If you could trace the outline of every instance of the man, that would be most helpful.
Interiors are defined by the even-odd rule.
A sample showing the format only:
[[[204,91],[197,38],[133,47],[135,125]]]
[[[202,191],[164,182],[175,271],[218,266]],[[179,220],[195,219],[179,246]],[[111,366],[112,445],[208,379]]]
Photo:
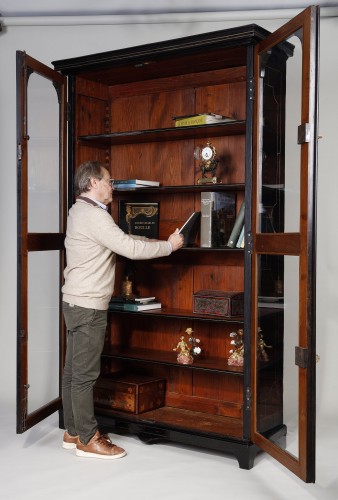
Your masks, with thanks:
[[[116,253],[131,259],[150,259],[166,256],[183,246],[183,236],[176,231],[168,237],[168,241],[149,240],[143,237],[127,235],[117,226],[107,210],[107,205],[111,203],[113,198],[113,190],[109,172],[98,162],[84,162],[76,172],[74,181],[77,198],[69,212],[65,244],[67,259],[67,266],[64,272],[65,283],[62,289],[63,295],[63,308],[67,331],[67,347],[62,388],[65,431],[63,439],[63,447],[67,449],[76,449],[77,456],[110,459],[123,457],[126,453],[123,449],[111,443],[109,436],[99,432],[94,414],[93,387],[100,373],[100,359],[103,347],[107,321],[108,305],[114,288]]]

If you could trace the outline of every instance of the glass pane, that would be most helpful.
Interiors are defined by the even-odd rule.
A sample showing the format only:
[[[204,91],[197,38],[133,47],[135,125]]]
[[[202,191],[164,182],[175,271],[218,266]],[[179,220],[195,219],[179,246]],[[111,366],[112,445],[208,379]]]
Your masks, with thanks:
[[[261,105],[260,114],[261,132],[259,186],[259,221],[258,230],[263,233],[299,232],[300,200],[300,145],[298,145],[298,127],[301,123],[302,53],[301,33],[299,32],[284,42],[261,54],[260,59],[260,85]]]
[[[298,457],[299,424],[298,419],[299,401],[298,368],[295,364],[295,347],[299,345],[299,257],[289,256],[282,256],[260,255],[258,259],[258,285],[259,295],[258,299],[257,352],[257,431],[268,437],[272,430],[276,430],[280,427],[283,435],[283,425],[286,425],[286,437],[280,436],[279,444],[294,456]],[[278,282],[273,278],[278,275]]]
[[[27,130],[29,135],[28,148],[28,232],[59,232],[60,217],[59,204],[60,181],[59,168],[59,115],[59,106],[57,93],[52,81],[33,73],[29,76],[27,92],[28,120]]]
[[[28,257],[28,382],[29,386],[28,397],[28,412],[30,413],[59,396],[59,339],[60,317],[60,251],[46,251],[44,252],[29,252]]]

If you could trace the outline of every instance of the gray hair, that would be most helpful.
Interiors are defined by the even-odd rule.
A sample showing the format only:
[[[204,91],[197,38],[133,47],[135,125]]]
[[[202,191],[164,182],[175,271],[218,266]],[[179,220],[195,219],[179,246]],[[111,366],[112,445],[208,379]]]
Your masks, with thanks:
[[[86,161],[79,166],[75,173],[74,180],[74,185],[75,195],[78,196],[90,190],[90,179],[94,177],[100,180],[103,178],[103,173],[102,171],[103,167],[100,162],[96,161]]]

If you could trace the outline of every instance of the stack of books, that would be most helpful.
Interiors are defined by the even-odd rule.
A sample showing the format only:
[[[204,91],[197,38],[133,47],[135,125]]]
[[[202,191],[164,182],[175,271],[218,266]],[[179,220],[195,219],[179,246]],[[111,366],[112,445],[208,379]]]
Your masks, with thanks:
[[[140,297],[134,298],[116,297],[112,297],[108,307],[109,311],[129,311],[134,312],[150,310],[155,309],[161,309],[161,302],[157,301],[155,297]]]
[[[114,189],[126,189],[139,188],[156,187],[160,186],[160,182],[158,181],[149,180],[131,179],[114,179],[112,184]]]

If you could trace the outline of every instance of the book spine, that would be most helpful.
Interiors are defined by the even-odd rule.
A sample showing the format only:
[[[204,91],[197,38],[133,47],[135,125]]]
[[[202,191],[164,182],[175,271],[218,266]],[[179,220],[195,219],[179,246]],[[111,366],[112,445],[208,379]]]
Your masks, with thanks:
[[[236,248],[244,248],[244,228],[245,230],[244,224],[243,224],[238,240],[236,244]]]
[[[215,201],[215,192],[201,192],[201,211],[200,234],[200,246],[206,248],[212,247],[212,214]]]
[[[231,233],[228,241],[227,246],[231,248],[235,248],[237,242],[243,226],[244,225],[245,207],[245,203],[243,200],[243,202],[240,209],[236,219]]]
[[[195,116],[187,118],[177,119],[175,121],[175,126],[178,127],[185,126],[189,126],[202,125],[207,123],[207,117],[203,115],[199,115],[201,116]]]

